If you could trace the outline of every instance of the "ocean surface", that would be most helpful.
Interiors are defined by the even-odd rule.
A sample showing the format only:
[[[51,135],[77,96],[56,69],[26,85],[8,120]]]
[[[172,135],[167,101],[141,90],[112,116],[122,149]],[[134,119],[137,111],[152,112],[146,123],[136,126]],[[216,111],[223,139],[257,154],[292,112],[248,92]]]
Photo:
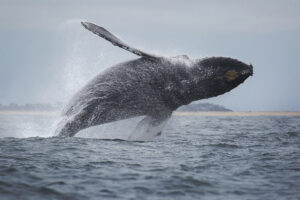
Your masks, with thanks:
[[[294,116],[173,116],[165,128],[161,136],[157,137],[152,142],[130,142],[122,139],[127,137],[125,132],[131,128],[123,124],[114,124],[103,129],[95,128],[72,138],[63,138],[53,137],[57,119],[55,115],[0,114],[0,200],[27,199],[138,199],[263,199],[300,199],[300,117]]]

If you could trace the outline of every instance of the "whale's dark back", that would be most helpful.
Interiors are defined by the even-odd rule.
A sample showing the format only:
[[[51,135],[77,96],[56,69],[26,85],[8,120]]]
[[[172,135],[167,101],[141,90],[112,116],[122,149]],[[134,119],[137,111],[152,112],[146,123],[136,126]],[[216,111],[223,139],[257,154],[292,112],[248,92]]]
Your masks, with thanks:
[[[84,128],[114,121],[133,117],[146,115],[158,119],[169,115],[180,106],[188,104],[193,101],[220,95],[229,91],[244,81],[251,73],[252,68],[238,61],[236,63],[230,60],[221,57],[217,58],[212,58],[190,64],[179,62],[175,59],[166,59],[162,58],[152,59],[142,58],[118,64],[98,75],[93,79],[81,90],[75,95],[63,113],[68,119],[61,132],[71,133],[75,133]],[[247,75],[242,74],[243,70],[248,70]],[[212,64],[207,61],[213,60]]]
[[[75,126],[83,128],[118,120],[139,116],[147,115],[155,117],[161,115],[161,113],[169,113],[181,105],[185,99],[184,94],[174,95],[174,91],[180,91],[179,88],[183,79],[189,79],[188,69],[180,65],[171,65],[170,63],[160,59],[152,60],[142,58],[118,64],[98,75],[93,79],[82,89],[74,96],[62,113],[68,117],[75,116],[71,123],[80,123]]]

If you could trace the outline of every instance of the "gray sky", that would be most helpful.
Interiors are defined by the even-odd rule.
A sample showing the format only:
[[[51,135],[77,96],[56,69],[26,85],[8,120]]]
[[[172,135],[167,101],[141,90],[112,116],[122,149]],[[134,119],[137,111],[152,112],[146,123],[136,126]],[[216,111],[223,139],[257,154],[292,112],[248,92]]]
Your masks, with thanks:
[[[69,0],[65,1],[57,0],[48,1],[38,0],[0,0],[0,104],[7,104],[12,102],[19,103],[51,103],[59,101],[65,102],[81,87],[89,80],[104,69],[114,64],[137,57],[86,31],[78,22],[87,21],[103,26],[117,35],[130,45],[156,54],[171,55],[186,54],[193,58],[199,58],[207,56],[229,56],[254,65],[254,76],[248,80],[242,85],[227,94],[206,101],[220,104],[235,110],[274,110],[278,111],[295,110],[300,111],[300,68],[298,59],[300,58],[300,1],[294,0],[267,0],[263,1],[257,0],[248,1],[240,0],[219,1],[215,0],[205,1],[164,1],[160,0],[144,1],[133,0],[127,1],[90,1]]]

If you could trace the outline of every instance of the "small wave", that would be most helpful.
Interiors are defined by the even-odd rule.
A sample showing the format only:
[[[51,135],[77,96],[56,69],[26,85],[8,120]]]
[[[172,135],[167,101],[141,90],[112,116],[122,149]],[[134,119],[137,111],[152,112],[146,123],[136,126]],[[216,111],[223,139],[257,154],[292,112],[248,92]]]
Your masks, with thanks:
[[[291,132],[287,132],[286,134],[291,137],[299,137],[300,135],[300,131],[293,131]]]
[[[0,174],[4,173],[4,174],[8,173],[12,173],[17,172],[17,168],[13,167],[7,167],[5,168],[1,170],[0,169]]]
[[[57,185],[63,185],[67,184],[63,181],[58,181],[54,182],[47,184],[48,186]]]
[[[221,148],[240,148],[242,147],[234,144],[220,143],[216,143],[218,144],[213,144],[201,145],[204,146],[218,147]]]
[[[101,196],[104,197],[113,198],[117,198],[118,197],[116,193],[115,192],[108,189],[102,189],[101,191],[100,189]]]
[[[61,193],[55,190],[48,187],[43,186],[37,189],[37,190],[39,193],[49,195],[49,194],[52,195],[61,195]]]
[[[107,160],[107,161],[92,162],[89,162],[89,164],[96,165],[102,165],[100,166],[105,165],[111,165],[115,164],[115,162]]]
[[[189,176],[184,179],[183,180],[185,183],[190,184],[194,186],[198,186],[196,187],[203,186],[212,186],[212,184],[207,181],[203,180],[196,179],[193,177]]]
[[[141,192],[145,194],[151,194],[154,192],[152,190],[146,187],[141,186],[137,186],[133,188],[133,189]]]

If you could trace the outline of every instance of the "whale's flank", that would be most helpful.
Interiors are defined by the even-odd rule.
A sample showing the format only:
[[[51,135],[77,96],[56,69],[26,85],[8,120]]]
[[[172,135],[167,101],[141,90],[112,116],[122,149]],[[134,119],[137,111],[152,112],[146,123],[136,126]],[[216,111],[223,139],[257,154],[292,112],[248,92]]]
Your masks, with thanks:
[[[179,107],[190,103],[197,100],[204,99],[217,96],[228,92],[242,83],[253,74],[253,67],[238,60],[224,57],[215,57],[193,60],[184,55],[167,58],[162,56],[155,56],[136,49],[129,46],[105,29],[94,24],[83,21],[82,25],[87,29],[116,45],[133,53],[142,57],[118,64],[101,73],[95,77],[82,88],[70,101],[64,110],[63,114],[63,118],[57,130],[58,136],[73,136],[81,130],[89,127],[124,119],[140,116],[144,117],[128,139],[147,141],[160,134],[164,126],[174,111]]]

